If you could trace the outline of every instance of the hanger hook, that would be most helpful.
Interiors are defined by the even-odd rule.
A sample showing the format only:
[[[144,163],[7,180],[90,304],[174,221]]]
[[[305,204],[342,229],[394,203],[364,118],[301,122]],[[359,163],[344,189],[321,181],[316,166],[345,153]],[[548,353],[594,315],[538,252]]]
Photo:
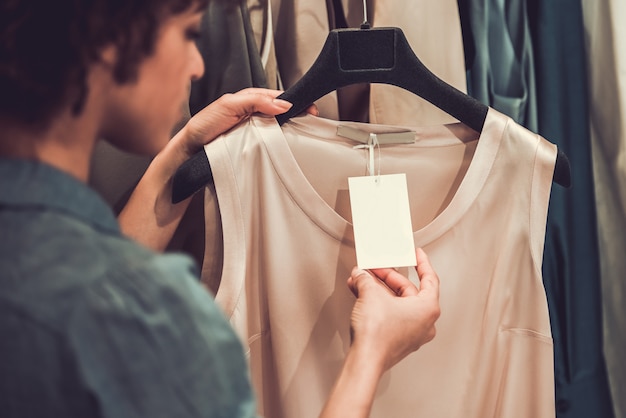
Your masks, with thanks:
[[[370,25],[368,21],[367,8],[367,0],[363,0],[363,5],[364,15],[363,13],[364,18],[363,22],[360,27],[362,29],[370,29]]]

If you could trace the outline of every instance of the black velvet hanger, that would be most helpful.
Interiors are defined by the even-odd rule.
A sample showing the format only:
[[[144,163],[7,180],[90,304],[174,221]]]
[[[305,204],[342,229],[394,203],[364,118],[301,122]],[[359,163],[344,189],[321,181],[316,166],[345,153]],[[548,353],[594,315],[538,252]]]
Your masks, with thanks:
[[[360,29],[335,29],[330,31],[322,50],[312,66],[297,83],[278,97],[294,104],[289,111],[275,117],[280,125],[292,117],[303,112],[316,100],[330,92],[347,85],[359,83],[379,83],[395,85],[418,95],[476,131],[481,133],[489,107],[448,84],[433,74],[415,55],[401,29],[393,27],[385,28],[370,28],[365,22]],[[202,150],[178,168],[173,180],[172,202],[177,203],[190,196],[213,179],[206,153]],[[559,149],[554,172],[554,182],[568,188],[571,182],[569,161],[566,155]]]

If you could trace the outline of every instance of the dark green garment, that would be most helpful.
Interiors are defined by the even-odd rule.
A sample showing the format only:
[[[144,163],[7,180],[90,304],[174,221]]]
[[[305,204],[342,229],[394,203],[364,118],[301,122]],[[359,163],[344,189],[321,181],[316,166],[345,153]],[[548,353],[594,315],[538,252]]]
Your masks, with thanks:
[[[190,98],[190,111],[192,116],[225,93],[233,93],[247,87],[267,87],[265,74],[251,25],[246,1],[220,0],[210,1],[203,19],[201,36],[197,43],[205,64],[205,75],[192,83]]]
[[[511,117],[518,123],[535,132],[537,128],[537,116],[533,57],[525,1],[495,0],[482,0],[478,1],[460,0],[459,5],[462,22],[465,26],[463,30],[467,41],[467,24],[471,27],[471,45],[466,44],[467,51],[473,55],[467,59],[468,67],[467,75],[468,85],[468,93],[472,96]]]
[[[555,366],[557,414],[558,418],[606,418],[614,416],[603,352],[603,335],[600,274],[588,111],[588,100],[583,20],[580,0],[529,0],[528,5],[536,67],[536,73],[539,133],[553,142],[569,156],[572,169],[572,189],[554,187],[551,195],[543,267],[544,283],[548,297],[555,348]]]

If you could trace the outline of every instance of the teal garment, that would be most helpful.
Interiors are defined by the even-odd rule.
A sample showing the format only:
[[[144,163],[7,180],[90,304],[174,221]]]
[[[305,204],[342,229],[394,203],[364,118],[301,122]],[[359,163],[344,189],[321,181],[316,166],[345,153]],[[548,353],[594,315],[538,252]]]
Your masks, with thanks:
[[[252,29],[246,0],[214,0],[209,3],[203,17],[201,35],[197,43],[205,64],[205,74],[199,79],[192,83],[189,105],[191,116],[196,113],[212,102],[226,93],[233,93],[248,87],[267,87],[266,77]]]
[[[219,309],[197,279],[193,262],[183,255],[161,255],[145,249],[122,235],[112,212],[95,192],[79,181],[49,166],[32,161],[0,159],[0,418],[89,417],[129,418],[134,417],[255,417],[255,405],[242,346]]]
[[[535,133],[537,129],[537,107],[535,93],[535,85],[533,55],[527,17],[526,2],[522,0],[485,0],[479,1],[459,0],[459,8],[463,28],[468,67],[467,74],[468,94],[509,116],[517,122]],[[471,36],[469,36],[467,27],[469,23]]]
[[[582,9],[580,1],[567,0],[529,0],[529,16],[535,56],[536,70],[539,133],[553,142],[569,156],[572,169],[572,189],[553,187],[549,211],[543,269],[545,285],[549,303],[555,348],[555,366],[557,417],[562,418],[610,418],[614,416],[603,350],[603,331],[598,241],[591,153],[586,66]]]

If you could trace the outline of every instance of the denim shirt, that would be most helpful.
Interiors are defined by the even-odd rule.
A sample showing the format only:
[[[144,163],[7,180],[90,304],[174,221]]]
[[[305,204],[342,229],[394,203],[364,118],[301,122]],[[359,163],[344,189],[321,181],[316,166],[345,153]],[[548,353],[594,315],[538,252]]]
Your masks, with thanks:
[[[242,345],[208,292],[197,282],[194,262],[181,255],[161,255],[143,248],[122,235],[113,213],[96,193],[74,178],[49,166],[31,161],[0,159],[0,418],[23,417],[253,417],[255,406]]]

